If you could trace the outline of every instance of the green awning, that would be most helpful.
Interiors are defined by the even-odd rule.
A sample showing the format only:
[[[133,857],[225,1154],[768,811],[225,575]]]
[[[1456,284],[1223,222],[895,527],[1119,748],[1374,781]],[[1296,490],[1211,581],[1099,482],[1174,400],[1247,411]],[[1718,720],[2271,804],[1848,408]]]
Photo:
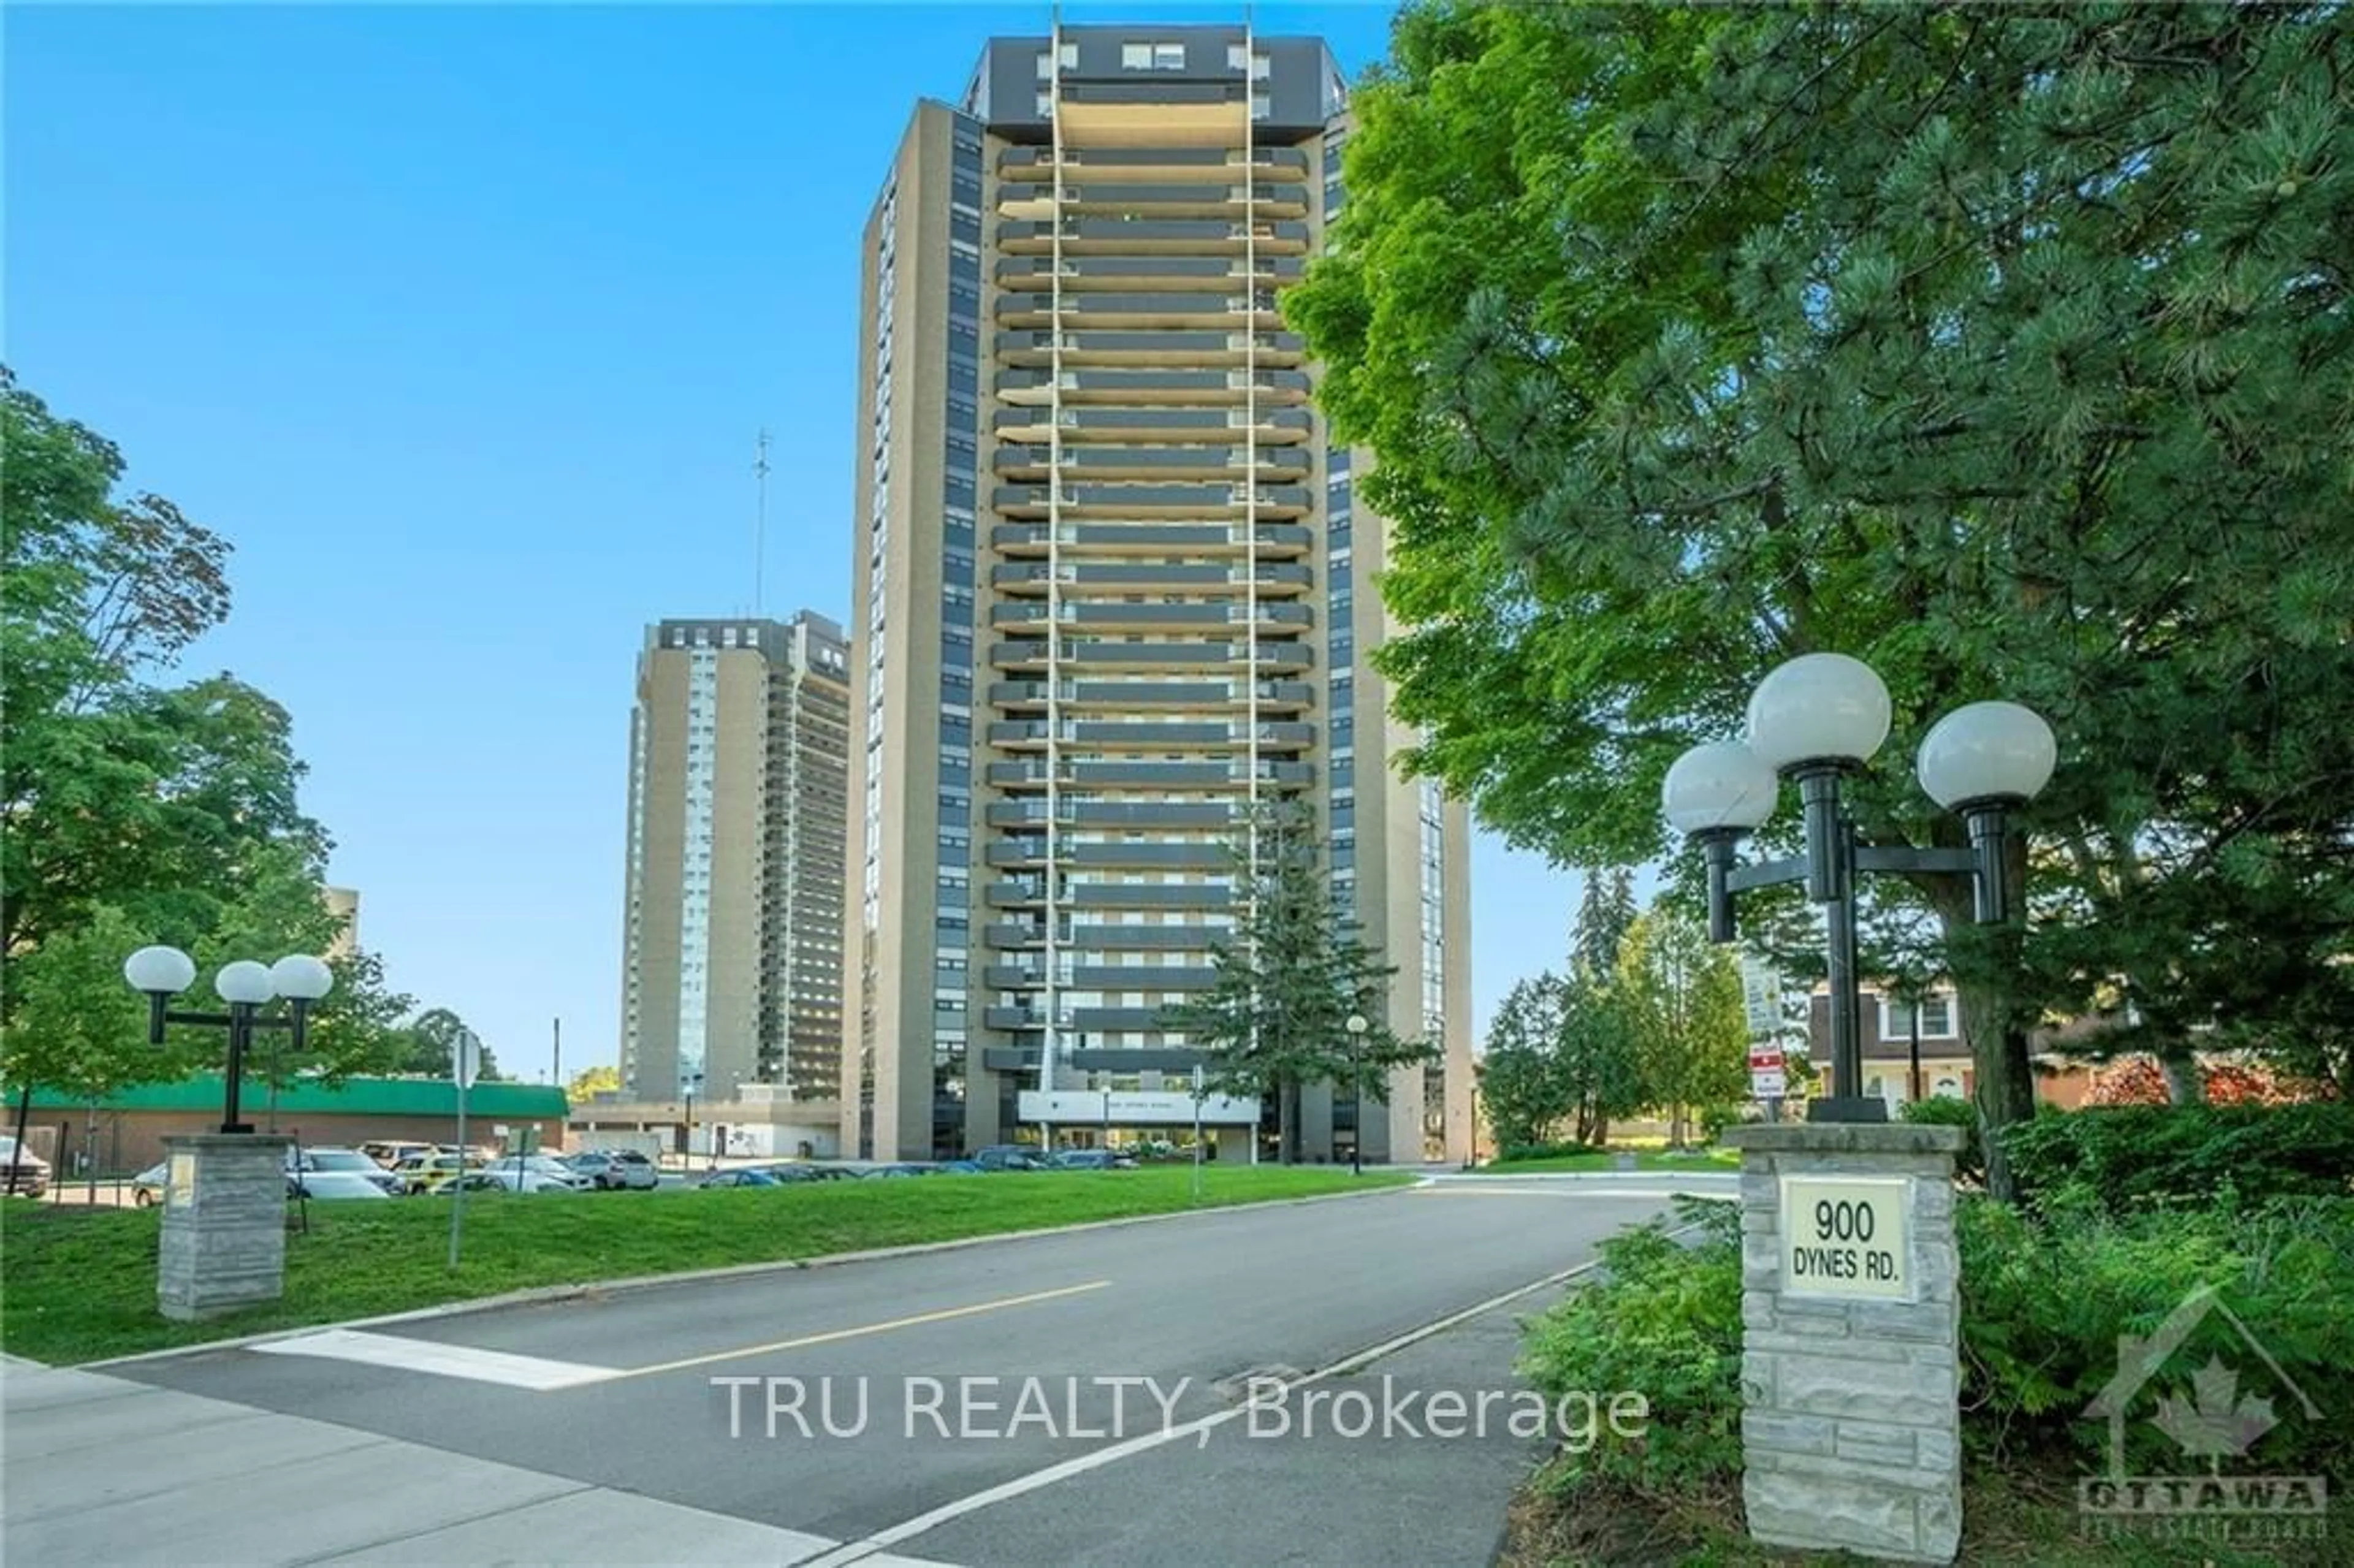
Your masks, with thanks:
[[[279,1117],[304,1113],[456,1118],[457,1095],[454,1084],[441,1077],[355,1077],[332,1086],[313,1080],[299,1080],[280,1086],[275,1104]],[[104,1111],[218,1112],[224,1100],[224,1075],[208,1072],[176,1082],[150,1084],[121,1089],[99,1102]],[[569,1113],[567,1095],[560,1086],[480,1081],[466,1093],[469,1118],[561,1121]],[[31,1101],[37,1110],[81,1110],[88,1102],[46,1086],[35,1086]],[[249,1075],[240,1096],[248,1107],[259,1107],[270,1093],[265,1081]],[[0,1090],[9,1112],[17,1105],[22,1085]]]

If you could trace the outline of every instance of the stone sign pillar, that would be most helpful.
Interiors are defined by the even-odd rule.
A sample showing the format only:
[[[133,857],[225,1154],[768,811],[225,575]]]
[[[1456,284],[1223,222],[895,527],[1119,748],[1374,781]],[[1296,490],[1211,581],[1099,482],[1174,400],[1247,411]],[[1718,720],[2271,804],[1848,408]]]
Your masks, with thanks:
[[[158,1298],[160,1310],[167,1318],[189,1321],[281,1298],[283,1287],[287,1187],[285,1161],[290,1138],[245,1134],[207,1134],[166,1137],[165,1186],[159,1254]]]
[[[1813,1550],[1844,1549],[1884,1560],[1950,1563],[1960,1540],[1959,1312],[1952,1170],[1967,1132],[1952,1126],[1797,1122],[1728,1128],[1724,1141],[1741,1150],[1744,1253],[1744,1499],[1751,1536],[1770,1545]]]

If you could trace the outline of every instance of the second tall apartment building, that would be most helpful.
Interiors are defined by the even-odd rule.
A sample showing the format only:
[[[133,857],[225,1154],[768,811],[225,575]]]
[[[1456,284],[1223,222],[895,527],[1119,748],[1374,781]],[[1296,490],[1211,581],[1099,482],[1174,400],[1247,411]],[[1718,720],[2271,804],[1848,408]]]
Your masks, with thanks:
[[[919,104],[864,232],[843,1006],[843,1150],[886,1159],[958,1154],[1039,1123],[1133,1130],[1190,1123],[1193,1044],[1160,1027],[1161,1008],[1204,986],[1236,898],[1226,850],[1237,811],[1280,797],[1306,803],[1323,834],[1333,892],[1398,970],[1389,1022],[1444,1046],[1440,1064],[1396,1075],[1385,1106],[1311,1090],[1302,1114],[1311,1158],[1463,1159],[1471,1139],[1467,828],[1461,807],[1394,772],[1384,690],[1363,657],[1380,634],[1381,524],[1352,499],[1352,451],[1331,444],[1309,399],[1314,371],[1274,308],[1341,201],[1338,152],[1348,128],[1343,81],[1321,42],[1201,26],[1089,26],[989,42],[962,105]],[[1239,1155],[1260,1108],[1218,1101],[1208,1108]]]

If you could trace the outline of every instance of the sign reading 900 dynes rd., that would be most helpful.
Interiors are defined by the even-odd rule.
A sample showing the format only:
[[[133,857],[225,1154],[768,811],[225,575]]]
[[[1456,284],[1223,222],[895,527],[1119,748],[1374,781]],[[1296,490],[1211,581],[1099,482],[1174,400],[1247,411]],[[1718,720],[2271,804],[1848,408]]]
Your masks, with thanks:
[[[1906,1178],[1793,1177],[1782,1178],[1779,1226],[1782,1246],[1783,1291],[1786,1295],[1911,1301],[1917,1298],[1905,1223]]]

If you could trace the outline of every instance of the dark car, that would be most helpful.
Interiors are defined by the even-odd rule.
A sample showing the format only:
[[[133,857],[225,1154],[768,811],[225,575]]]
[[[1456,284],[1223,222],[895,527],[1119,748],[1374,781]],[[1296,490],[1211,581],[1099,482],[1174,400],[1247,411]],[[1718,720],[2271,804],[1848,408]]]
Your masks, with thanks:
[[[916,1163],[896,1163],[875,1167],[864,1172],[864,1179],[895,1179],[930,1176],[941,1173],[938,1167]]]
[[[1103,1150],[1071,1150],[1060,1151],[1052,1157],[1055,1168],[1060,1170],[1090,1170],[1094,1171],[1135,1169],[1138,1163],[1134,1157],[1121,1151]]]
[[[986,1171],[1041,1171],[1054,1169],[1049,1157],[1034,1148],[1023,1145],[996,1145],[977,1150],[968,1157],[970,1163]]]
[[[695,1183],[699,1188],[775,1188],[785,1184],[769,1172],[761,1170],[750,1169],[712,1172]]]

